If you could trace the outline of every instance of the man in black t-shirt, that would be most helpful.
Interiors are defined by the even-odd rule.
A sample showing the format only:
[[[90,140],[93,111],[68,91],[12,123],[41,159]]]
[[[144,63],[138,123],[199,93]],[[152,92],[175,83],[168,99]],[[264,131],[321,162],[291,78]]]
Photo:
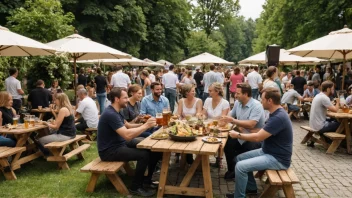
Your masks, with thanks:
[[[204,74],[201,72],[200,67],[201,66],[197,66],[196,69],[196,73],[194,75],[194,80],[195,80],[197,85],[196,89],[196,93],[198,98],[202,98],[203,96],[204,89],[204,85],[202,83],[203,78]]]
[[[296,77],[293,78],[291,82],[292,85],[294,85],[294,90],[295,90],[302,96],[304,92],[304,91],[307,87],[307,82],[305,78],[300,76],[300,72],[298,69],[296,72]]]
[[[161,157],[160,153],[151,152],[148,150],[134,148],[127,143],[132,140],[148,129],[156,125],[156,119],[152,117],[144,124],[131,124],[125,121],[123,116],[121,110],[127,106],[128,100],[128,96],[125,90],[118,88],[113,88],[110,93],[111,105],[105,109],[99,120],[97,144],[100,158],[104,161],[137,161],[134,178],[130,187],[129,190],[131,194],[139,196],[148,197],[154,195],[155,191],[147,190],[143,188],[143,184],[149,188],[158,188],[151,180],[152,175],[158,161]],[[148,166],[148,176],[144,177],[144,172]]]
[[[84,73],[84,69],[82,67],[80,70],[80,74],[78,76],[78,84],[76,85],[83,85],[85,88],[87,84],[87,78]]]
[[[31,105],[32,109],[37,109],[39,105],[43,108],[49,107],[49,104],[52,100],[52,96],[50,91],[44,88],[45,86],[44,81],[42,80],[38,80],[36,84],[37,87],[31,91],[28,97],[28,103]]]

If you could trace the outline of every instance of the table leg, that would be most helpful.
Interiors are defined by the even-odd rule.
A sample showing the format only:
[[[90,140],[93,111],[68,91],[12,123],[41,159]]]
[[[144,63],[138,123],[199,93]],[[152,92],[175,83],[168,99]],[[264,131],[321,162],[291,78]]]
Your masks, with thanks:
[[[45,113],[41,112],[39,116],[39,119],[42,120],[43,120]]]
[[[212,186],[212,182],[210,172],[209,156],[207,155],[202,155],[202,167],[203,175],[204,185],[205,193],[205,197],[210,198],[214,197],[213,196]]]
[[[348,119],[344,119],[343,122],[345,131],[346,139],[347,153],[351,154],[351,146],[350,148],[351,141],[351,137],[350,126],[348,124],[349,120]]]
[[[164,197],[164,193],[167,179],[169,167],[169,163],[171,154],[170,152],[164,152],[163,155],[162,164],[160,173],[159,186],[157,197],[160,198]]]
[[[8,180],[16,180],[17,178],[12,169],[6,158],[2,158],[1,160],[0,158],[0,166],[3,173],[7,181]]]
[[[201,156],[199,155],[197,155],[194,161],[189,169],[187,173],[184,177],[180,185],[180,187],[187,187],[189,185],[192,178],[196,170],[200,163]]]

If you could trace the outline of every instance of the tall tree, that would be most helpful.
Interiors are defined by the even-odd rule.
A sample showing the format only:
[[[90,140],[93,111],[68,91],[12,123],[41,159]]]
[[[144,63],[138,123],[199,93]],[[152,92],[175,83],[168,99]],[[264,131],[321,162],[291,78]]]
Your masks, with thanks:
[[[221,21],[232,17],[237,14],[237,13],[240,8],[239,4],[239,0],[197,0],[197,2],[192,11],[192,12],[194,19],[193,19],[195,27],[202,29],[206,32],[207,36],[210,36],[211,32],[220,25]]]
[[[131,54],[138,57],[141,46],[141,42],[146,40],[147,30],[145,16],[140,5],[139,7],[136,0],[111,0],[107,1],[93,0],[62,0],[64,10],[74,13],[76,20],[74,24],[79,33],[96,41]]]
[[[222,45],[220,44],[224,42],[224,39],[220,31],[219,34],[215,36],[218,40],[219,41],[214,41],[212,38],[208,37],[204,31],[191,31],[190,36],[187,40],[188,57],[186,58],[198,55],[202,53],[207,52],[212,54],[216,56],[223,57],[223,50],[224,48],[220,46]]]
[[[7,23],[7,17],[10,16],[10,12],[18,8],[24,4],[25,0],[4,0],[0,1],[0,25],[4,25],[3,26]]]
[[[147,39],[142,42],[142,47],[140,53],[140,58],[149,58],[155,60],[162,59],[166,59],[172,62],[180,62],[184,57],[184,53],[182,52],[185,47],[185,42],[188,35],[191,18],[190,11],[191,7],[187,0],[140,0],[139,3],[142,7],[147,20]]]

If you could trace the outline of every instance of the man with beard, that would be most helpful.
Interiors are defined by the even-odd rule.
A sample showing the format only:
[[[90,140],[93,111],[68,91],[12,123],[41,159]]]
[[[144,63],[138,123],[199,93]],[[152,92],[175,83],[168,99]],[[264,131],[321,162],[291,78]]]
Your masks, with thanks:
[[[98,129],[98,135],[97,144],[100,158],[104,161],[137,161],[134,178],[133,179],[129,191],[131,194],[139,196],[148,197],[154,195],[156,191],[144,189],[144,187],[157,189],[156,185],[152,183],[151,178],[157,163],[161,156],[160,153],[156,153],[141,149],[138,149],[132,146],[131,147],[133,139],[148,129],[156,125],[156,119],[153,117],[147,120],[145,124],[131,124],[125,121],[121,111],[121,109],[126,107],[128,102],[128,94],[124,89],[118,88],[113,88],[110,93],[110,97],[112,104],[105,109],[99,120]],[[148,166],[148,176],[144,177],[145,170]]]
[[[148,114],[154,117],[156,117],[156,113],[162,113],[164,108],[170,108],[169,104],[169,100],[165,97],[161,95],[162,91],[162,85],[158,82],[152,82],[151,85],[152,94],[149,95],[144,97],[142,100],[141,105],[141,109],[140,113],[143,115],[144,114]]]
[[[327,109],[333,112],[337,112],[338,111],[340,106],[340,102],[339,98],[335,98],[336,102],[335,106],[332,104],[329,98],[334,92],[334,86],[333,82],[329,81],[324,81],[321,86],[322,92],[321,92],[314,97],[311,107],[310,112],[309,126],[320,133],[321,137],[325,137],[323,133],[336,131],[340,124],[335,120],[327,120],[326,113],[327,113]],[[315,142],[311,141],[313,142],[308,142],[307,145],[313,147]]]
[[[261,98],[264,109],[270,111],[270,116],[264,127],[255,133],[242,133],[234,131],[229,131],[229,136],[236,139],[254,142],[263,142],[262,148],[243,153],[237,156],[236,161],[237,163],[235,169],[235,194],[226,194],[226,197],[246,198],[246,193],[257,193],[257,186],[254,178],[253,171],[266,170],[268,169],[273,170],[285,170],[289,168],[291,163],[293,136],[292,124],[285,110],[281,107],[280,102],[281,97],[278,89],[270,87],[263,90]]]
[[[259,129],[263,128],[265,119],[264,114],[264,110],[260,102],[252,98],[252,90],[250,85],[245,83],[238,83],[236,87],[236,96],[237,100],[229,116],[223,117],[220,121],[227,123],[232,122],[230,123],[236,124],[239,129],[244,133],[256,132]],[[239,154],[252,150],[257,149],[261,147],[261,142],[252,142],[236,139],[229,138],[225,146],[224,150],[226,158],[228,170],[225,174],[224,179],[227,180],[233,180],[235,177],[235,173],[234,171],[236,163],[234,161]]]

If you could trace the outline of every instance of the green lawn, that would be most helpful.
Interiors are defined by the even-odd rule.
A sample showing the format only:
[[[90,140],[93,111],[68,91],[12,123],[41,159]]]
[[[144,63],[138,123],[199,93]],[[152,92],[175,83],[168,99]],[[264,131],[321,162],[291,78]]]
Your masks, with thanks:
[[[48,162],[42,158],[37,159],[24,165],[19,169],[15,171],[18,180],[10,181],[6,181],[3,175],[0,176],[0,197],[14,197],[18,198],[25,197],[100,197],[121,197],[107,178],[103,175],[100,177],[94,193],[86,193],[85,189],[89,180],[90,174],[88,173],[82,173],[79,171],[81,167],[93,160],[98,156],[96,144],[94,142],[89,149],[84,152],[85,160],[79,160],[75,157],[71,158],[68,163],[71,170],[58,170],[56,162]],[[127,187],[128,187],[131,180],[126,174],[121,176]]]

